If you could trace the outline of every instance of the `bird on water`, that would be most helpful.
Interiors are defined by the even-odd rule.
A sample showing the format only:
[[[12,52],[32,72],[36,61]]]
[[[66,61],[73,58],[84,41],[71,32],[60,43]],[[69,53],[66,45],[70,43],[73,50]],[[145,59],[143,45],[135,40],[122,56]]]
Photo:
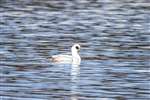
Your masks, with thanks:
[[[51,58],[52,62],[59,63],[69,63],[75,65],[80,65],[81,61],[81,58],[79,54],[80,48],[81,48],[79,44],[75,43],[77,44],[74,44],[71,48],[71,55],[70,55],[67,53],[63,54],[53,55]]]

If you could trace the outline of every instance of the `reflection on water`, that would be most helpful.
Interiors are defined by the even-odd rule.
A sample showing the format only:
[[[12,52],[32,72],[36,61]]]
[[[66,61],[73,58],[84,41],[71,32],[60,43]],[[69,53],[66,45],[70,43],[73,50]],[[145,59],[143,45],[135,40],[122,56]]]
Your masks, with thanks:
[[[150,100],[150,71],[150,16],[150,8],[148,0],[72,0],[0,0],[0,77],[1,75],[0,84],[0,95],[2,100],[71,100],[69,99],[76,100]],[[81,51],[80,53],[82,60],[80,67],[76,67],[66,64],[52,64],[49,60],[49,56],[56,54],[63,53],[70,50],[70,47],[75,43],[81,43]]]
[[[80,93],[79,88],[78,84],[79,86],[79,82],[80,78],[79,80],[80,74],[80,66],[76,65],[72,65],[71,70],[71,100],[79,100],[78,97],[79,92]]]

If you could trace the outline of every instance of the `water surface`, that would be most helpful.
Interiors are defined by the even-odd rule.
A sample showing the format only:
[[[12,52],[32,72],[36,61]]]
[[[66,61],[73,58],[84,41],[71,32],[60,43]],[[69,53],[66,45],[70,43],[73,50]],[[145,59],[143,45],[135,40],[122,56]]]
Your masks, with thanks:
[[[66,0],[0,0],[0,69],[1,73],[0,86],[0,95],[2,100],[149,100],[150,98],[150,23],[150,2],[147,0],[125,0],[127,1],[119,0],[92,0],[94,1],[86,0],[76,0],[72,1]],[[54,64],[49,61],[49,56],[67,51],[68,52],[73,43],[81,43],[81,50],[80,54],[82,58],[81,64],[79,67],[66,64]]]

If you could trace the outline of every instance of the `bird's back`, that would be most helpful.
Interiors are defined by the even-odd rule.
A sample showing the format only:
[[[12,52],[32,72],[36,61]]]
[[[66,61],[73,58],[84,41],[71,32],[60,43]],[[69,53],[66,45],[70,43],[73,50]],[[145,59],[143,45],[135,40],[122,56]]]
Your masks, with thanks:
[[[72,61],[72,55],[58,54],[60,55],[53,55],[51,58],[52,61],[55,62],[69,63],[73,62]]]

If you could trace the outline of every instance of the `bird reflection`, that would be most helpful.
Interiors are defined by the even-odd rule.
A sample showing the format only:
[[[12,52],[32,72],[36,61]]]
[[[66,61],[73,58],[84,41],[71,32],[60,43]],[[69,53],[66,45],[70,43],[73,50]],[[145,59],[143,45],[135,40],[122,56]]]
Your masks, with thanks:
[[[76,65],[72,65],[71,72],[71,100],[78,100],[79,89],[78,86],[79,82],[80,70],[80,66]]]

